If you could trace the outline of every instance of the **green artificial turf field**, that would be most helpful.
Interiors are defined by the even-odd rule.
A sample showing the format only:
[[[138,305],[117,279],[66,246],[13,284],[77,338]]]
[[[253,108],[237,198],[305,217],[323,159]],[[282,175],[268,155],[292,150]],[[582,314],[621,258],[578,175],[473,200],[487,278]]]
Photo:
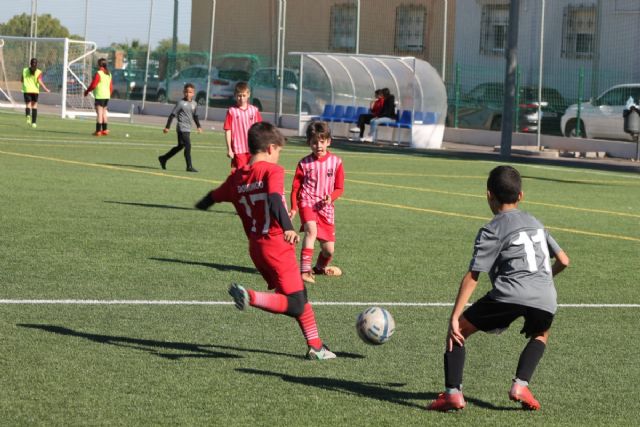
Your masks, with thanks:
[[[552,331],[550,344],[531,384],[543,408],[537,413],[524,412],[506,396],[525,339],[518,334],[521,320],[500,336],[477,334],[468,340],[464,390],[469,406],[456,414],[428,413],[423,407],[443,389],[442,354],[450,307],[469,261],[475,232],[491,217],[484,194],[487,173],[499,163],[495,161],[335,144],[333,151],[344,159],[346,178],[344,197],[336,203],[337,235],[335,262],[346,273],[340,278],[319,277],[308,289],[321,335],[340,358],[320,363],[304,360],[306,345],[295,321],[251,308],[241,313],[234,308],[226,290],[232,281],[260,290],[267,288],[248,257],[246,238],[231,205],[215,205],[208,213],[193,209],[194,203],[228,176],[229,167],[222,133],[210,132],[192,137],[195,174],[186,173],[181,154],[169,162],[167,171],[160,169],[156,158],[175,143],[175,134],[163,135],[160,127],[112,123],[110,137],[92,138],[93,120],[65,120],[41,114],[37,130],[27,128],[22,115],[0,110],[0,199],[2,214],[0,256],[0,425],[443,425],[458,421],[466,425],[634,425],[638,414],[640,290],[637,271],[640,264],[640,178],[639,174],[514,162],[524,178],[525,201],[520,206],[542,220],[571,259],[571,266],[556,279],[560,306]],[[398,328],[390,342],[377,348],[359,341],[353,325],[358,312],[376,303],[393,313]],[[309,152],[301,141],[290,141],[281,156],[289,187],[296,162]],[[472,300],[490,289],[484,275]]]

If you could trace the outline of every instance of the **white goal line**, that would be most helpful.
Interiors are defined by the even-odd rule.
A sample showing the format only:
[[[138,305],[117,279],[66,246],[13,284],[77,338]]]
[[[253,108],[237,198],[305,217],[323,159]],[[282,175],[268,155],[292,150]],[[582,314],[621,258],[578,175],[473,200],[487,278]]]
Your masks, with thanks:
[[[230,301],[208,301],[186,300],[103,300],[81,299],[59,299],[55,300],[39,299],[0,299],[0,304],[35,305],[146,305],[207,305],[211,306],[224,305],[233,305],[234,303]],[[320,301],[312,301],[312,304],[318,306],[387,306],[410,307],[452,307],[453,303],[433,302],[342,302]],[[559,304],[559,308],[640,308],[640,304]]]

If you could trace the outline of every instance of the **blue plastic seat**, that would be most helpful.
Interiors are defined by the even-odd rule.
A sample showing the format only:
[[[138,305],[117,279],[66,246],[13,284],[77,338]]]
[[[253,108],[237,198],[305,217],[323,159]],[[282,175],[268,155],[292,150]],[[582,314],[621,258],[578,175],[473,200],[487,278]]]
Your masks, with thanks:
[[[424,112],[423,120],[423,124],[436,124],[437,120],[437,114],[434,112]]]
[[[348,106],[345,111],[345,113],[342,119],[341,118],[341,122],[346,123],[356,123],[358,119],[358,116],[356,116],[356,107],[354,106]]]
[[[399,118],[396,123],[396,127],[401,128],[411,128],[413,122],[412,119],[412,111],[410,110],[405,110],[400,113],[400,114]]]
[[[345,106],[343,105],[336,105],[332,115],[331,118],[327,119],[327,121],[338,122],[339,122],[344,118],[345,114]]]
[[[422,123],[424,118],[423,112],[421,111],[415,111],[414,114],[413,122],[416,123]]]
[[[325,104],[323,111],[323,112],[320,116],[316,116],[312,117],[312,120],[317,120],[330,121],[330,119],[333,115],[335,106],[332,104]]]

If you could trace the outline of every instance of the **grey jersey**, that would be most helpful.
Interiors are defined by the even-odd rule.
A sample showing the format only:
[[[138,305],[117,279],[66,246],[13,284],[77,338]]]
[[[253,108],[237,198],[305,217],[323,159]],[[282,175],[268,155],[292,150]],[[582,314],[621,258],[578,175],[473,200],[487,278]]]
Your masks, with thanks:
[[[194,101],[187,101],[183,99],[178,101],[171,114],[177,117],[177,129],[181,132],[191,132],[191,121],[192,117],[197,117],[197,103]]]
[[[540,309],[554,314],[557,309],[557,296],[551,269],[551,258],[562,250],[556,242],[548,233],[540,222],[530,214],[516,209],[496,214],[491,221],[479,230],[475,242],[473,255],[468,271],[488,272],[492,285],[489,296],[498,301],[523,305]]]

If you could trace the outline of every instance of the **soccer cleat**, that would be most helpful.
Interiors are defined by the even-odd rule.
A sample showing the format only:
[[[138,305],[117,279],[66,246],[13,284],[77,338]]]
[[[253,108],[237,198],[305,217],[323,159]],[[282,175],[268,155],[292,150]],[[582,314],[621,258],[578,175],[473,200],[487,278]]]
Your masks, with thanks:
[[[245,288],[239,284],[233,283],[229,288],[228,293],[233,298],[236,308],[240,310],[244,310],[249,304],[249,295]]]
[[[35,129],[36,127],[37,129],[37,124],[36,123],[32,123],[31,126],[31,127]]]
[[[102,136],[102,131],[95,131],[97,132],[93,132],[92,135],[98,137]]]
[[[159,156],[158,159],[158,160],[160,164],[162,169],[165,170],[166,168],[166,164],[167,160],[163,156]]]
[[[527,386],[521,385],[514,382],[509,392],[509,399],[513,401],[520,402],[523,409],[532,410],[539,410],[541,406],[539,402],[535,398]]]
[[[313,269],[314,273],[320,275],[334,276],[337,277],[342,275],[342,271],[339,267],[335,266],[328,266],[323,269],[315,267]]]
[[[325,360],[334,359],[337,357],[335,353],[331,352],[327,346],[323,344],[321,348],[317,350],[312,347],[309,347],[306,357],[311,360]]]
[[[302,272],[301,275],[303,281],[307,283],[315,283],[315,279],[313,273],[311,272]]]
[[[463,409],[466,405],[463,394],[461,392],[452,394],[446,393],[440,393],[437,398],[427,406],[426,410],[437,411],[443,411],[443,412]]]
[[[102,130],[101,132],[102,136],[106,136],[109,135],[110,131],[108,130]]]
[[[192,167],[189,167],[185,170],[188,172],[196,173],[199,171],[197,170],[196,169]]]

